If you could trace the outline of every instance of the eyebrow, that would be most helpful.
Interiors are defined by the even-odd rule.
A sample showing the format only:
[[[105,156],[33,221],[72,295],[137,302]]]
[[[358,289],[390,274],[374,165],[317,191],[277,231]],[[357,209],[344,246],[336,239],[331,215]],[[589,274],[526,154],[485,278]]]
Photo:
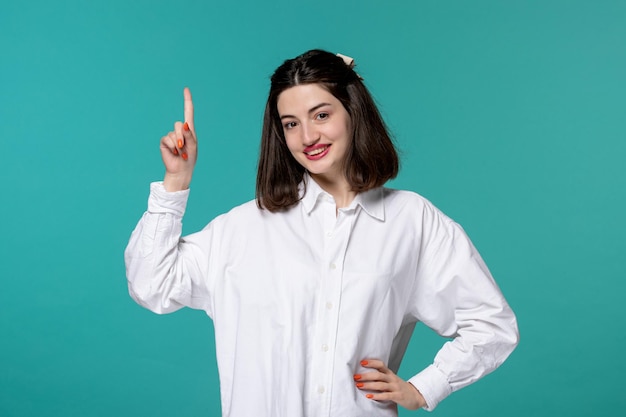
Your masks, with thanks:
[[[323,102],[323,103],[318,104],[315,106],[308,110],[308,114],[310,114],[314,112],[320,108],[325,106],[329,106],[332,104]],[[286,114],[288,115],[284,115],[280,116],[280,118],[281,120],[287,118],[296,118],[295,116]]]

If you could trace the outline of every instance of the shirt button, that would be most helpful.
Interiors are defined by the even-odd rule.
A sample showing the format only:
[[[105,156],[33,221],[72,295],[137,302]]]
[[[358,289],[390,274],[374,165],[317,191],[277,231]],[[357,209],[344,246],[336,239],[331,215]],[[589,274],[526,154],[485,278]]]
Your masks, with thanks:
[[[330,265],[330,269],[334,270],[335,268],[336,270],[336,265],[335,263],[331,263]]]
[[[327,231],[326,236],[330,238],[331,236],[332,238],[333,233],[332,232],[328,232]]]
[[[325,388],[322,386],[318,386],[317,391],[319,394],[323,394],[325,392]]]
[[[331,310],[333,306],[333,305],[331,302],[327,302],[326,304],[326,308],[329,310]]]
[[[329,349],[328,345],[324,344],[323,346],[322,344],[322,350],[325,352],[327,352]]]

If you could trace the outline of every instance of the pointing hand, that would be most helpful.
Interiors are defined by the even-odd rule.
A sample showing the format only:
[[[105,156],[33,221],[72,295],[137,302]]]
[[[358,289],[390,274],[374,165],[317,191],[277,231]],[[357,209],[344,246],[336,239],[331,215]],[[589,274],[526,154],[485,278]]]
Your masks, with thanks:
[[[194,111],[191,93],[189,89],[185,87],[184,92],[184,123],[179,121],[175,122],[174,126],[174,130],[161,138],[160,146],[162,158],[166,169],[165,177],[163,182],[166,190],[171,192],[183,190],[188,188],[192,178],[193,172],[197,158],[197,142],[194,124]]]

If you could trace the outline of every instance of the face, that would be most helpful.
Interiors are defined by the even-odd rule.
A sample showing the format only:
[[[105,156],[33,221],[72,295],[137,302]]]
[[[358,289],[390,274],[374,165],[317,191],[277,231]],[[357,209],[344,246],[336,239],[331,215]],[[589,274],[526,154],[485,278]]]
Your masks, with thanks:
[[[350,118],[346,110],[339,100],[318,84],[306,84],[292,87],[282,92],[278,97],[277,106],[288,148],[297,162],[301,164],[313,177],[328,182],[344,181],[343,166],[351,140]]]

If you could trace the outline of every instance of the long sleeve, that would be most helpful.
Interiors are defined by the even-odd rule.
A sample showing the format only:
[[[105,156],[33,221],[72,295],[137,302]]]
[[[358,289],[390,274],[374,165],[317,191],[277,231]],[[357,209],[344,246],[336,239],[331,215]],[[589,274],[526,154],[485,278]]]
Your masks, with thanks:
[[[198,236],[191,243],[181,239],[182,221],[186,206],[189,190],[171,193],[166,191],[161,182],[156,182],[151,184],[147,210],[142,217],[132,234],[125,252],[126,273],[131,297],[139,304],[158,314],[173,312],[185,306],[210,311],[210,300],[208,287],[206,283],[207,264],[202,261],[209,258],[207,241]],[[203,236],[210,239],[210,230]]]
[[[439,402],[452,392],[468,385],[496,369],[509,355],[518,343],[519,335],[515,316],[504,298],[479,254],[461,227],[435,210],[429,218],[430,223],[424,225],[425,237],[423,258],[426,263],[421,266],[414,295],[416,315],[421,321],[441,335],[453,339],[444,345],[436,355],[433,364],[409,380],[424,396],[428,405],[427,410],[433,410]]]

